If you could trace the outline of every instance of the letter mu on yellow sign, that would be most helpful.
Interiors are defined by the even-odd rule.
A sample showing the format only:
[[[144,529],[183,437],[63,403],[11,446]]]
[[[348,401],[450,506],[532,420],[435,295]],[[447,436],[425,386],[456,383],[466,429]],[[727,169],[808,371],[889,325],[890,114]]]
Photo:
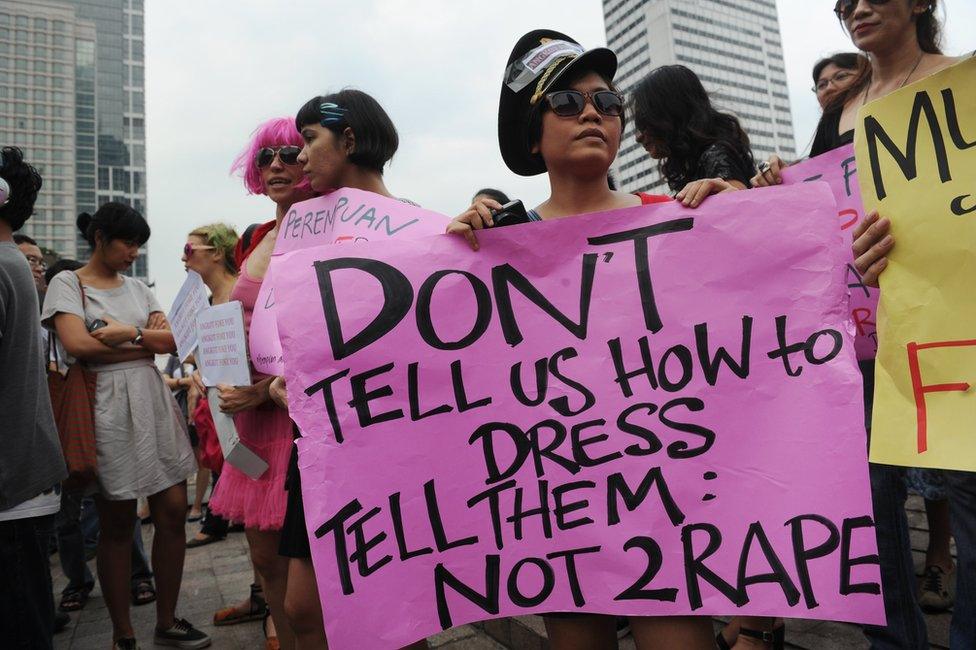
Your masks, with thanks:
[[[892,221],[891,231],[896,243],[882,276],[878,324],[879,349],[877,359],[870,458],[872,462],[976,471],[976,58],[971,58],[863,107],[858,116],[855,149],[865,211],[875,210]]]

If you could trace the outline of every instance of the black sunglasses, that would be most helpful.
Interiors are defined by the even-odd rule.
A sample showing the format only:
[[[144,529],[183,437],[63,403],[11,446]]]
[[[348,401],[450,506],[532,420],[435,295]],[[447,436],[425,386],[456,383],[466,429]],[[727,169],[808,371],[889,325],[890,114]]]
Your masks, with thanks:
[[[283,165],[296,165],[298,156],[301,152],[301,148],[296,146],[284,146],[279,148],[265,147],[260,149],[257,154],[256,161],[257,168],[263,168],[271,165],[276,154]]]
[[[834,9],[834,11],[841,20],[846,20],[852,15],[858,4],[859,0],[837,0]],[[874,5],[881,5],[885,4],[890,0],[868,0],[869,4]]]
[[[622,115],[624,103],[623,97],[614,91],[608,90],[602,90],[591,93],[572,90],[561,90],[546,94],[546,98],[553,112],[560,117],[572,117],[580,114],[584,111],[587,99],[592,102],[595,109],[604,116],[618,117]]]

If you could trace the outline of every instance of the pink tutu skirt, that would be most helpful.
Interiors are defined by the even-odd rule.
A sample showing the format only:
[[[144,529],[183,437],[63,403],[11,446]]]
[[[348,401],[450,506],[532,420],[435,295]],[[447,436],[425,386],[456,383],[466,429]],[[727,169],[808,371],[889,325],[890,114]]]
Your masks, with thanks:
[[[288,500],[284,486],[293,440],[292,423],[286,410],[267,406],[262,408],[240,412],[234,416],[235,422],[241,442],[268,463],[269,467],[259,479],[252,479],[226,461],[210,499],[210,510],[230,521],[243,523],[245,528],[264,530],[281,530]]]

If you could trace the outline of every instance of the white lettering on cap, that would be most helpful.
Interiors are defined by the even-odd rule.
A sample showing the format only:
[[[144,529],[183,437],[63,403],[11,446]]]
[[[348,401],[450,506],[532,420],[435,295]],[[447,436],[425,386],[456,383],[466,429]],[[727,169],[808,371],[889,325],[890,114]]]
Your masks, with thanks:
[[[547,66],[558,58],[568,56],[575,58],[582,54],[584,50],[580,45],[561,40],[553,40],[542,44],[526,53],[522,58],[511,63],[505,73],[504,83],[514,92],[519,92],[533,81],[545,70]]]

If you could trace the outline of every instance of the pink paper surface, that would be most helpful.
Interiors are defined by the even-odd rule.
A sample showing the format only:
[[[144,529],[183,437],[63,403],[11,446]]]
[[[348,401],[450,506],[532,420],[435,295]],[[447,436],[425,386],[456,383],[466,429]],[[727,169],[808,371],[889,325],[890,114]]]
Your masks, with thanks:
[[[838,223],[844,235],[844,240],[849,248],[854,228],[865,217],[858,181],[854,150],[851,144],[788,167],[782,173],[784,186],[802,182],[823,181],[829,185],[837,203]],[[856,326],[855,347],[858,359],[875,359],[878,345],[876,330],[876,323],[879,289],[864,285],[853,263],[853,254],[849,253],[847,281],[850,292],[850,303],[852,318]]]
[[[882,623],[879,568],[870,558],[842,570],[842,548],[853,559],[877,554],[868,481],[862,399],[846,291],[844,248],[831,192],[823,183],[716,195],[694,212],[668,203],[479,232],[482,249],[475,254],[459,236],[300,250],[277,261],[279,329],[285,353],[291,413],[303,432],[299,445],[305,511],[330,648],[395,648],[452,626],[495,617],[559,611],[581,611],[632,615],[747,614]],[[518,333],[502,331],[498,298],[508,264],[566,315],[564,326],[511,285],[509,293]],[[333,354],[329,334],[350,340],[380,313],[384,292],[391,301],[408,307],[401,320],[379,319],[393,330],[349,355]],[[744,337],[748,342],[748,371],[742,379],[723,362],[710,379],[702,369],[694,326],[706,323],[708,360],[721,345],[740,364]],[[516,439],[526,455],[510,476],[489,477],[480,431],[494,422],[509,427],[491,434],[500,472],[516,459]],[[654,368],[654,385],[645,374],[634,374],[625,395],[610,350],[618,338],[625,372],[640,369],[642,337]],[[824,549],[806,563],[809,589],[804,589],[788,522],[801,515],[802,547]],[[674,228],[637,246],[623,234],[618,244],[588,240],[653,226]],[[690,555],[731,585],[727,594],[700,578],[685,559],[685,536]],[[585,333],[569,323],[580,322],[583,267],[594,274]],[[767,356],[779,348],[776,319],[785,318],[785,343],[795,345],[789,376],[781,358]],[[636,250],[647,251],[654,300],[639,290]],[[778,564],[791,587],[748,580],[771,571]],[[385,286],[359,266],[385,264]],[[477,320],[476,294],[492,307],[488,320]],[[513,366],[524,388],[523,404],[512,395]],[[340,328],[327,326],[325,314],[333,300]],[[535,371],[550,368],[541,401]],[[544,504],[547,514],[508,519]],[[649,315],[644,311],[653,302],[659,310],[660,330]],[[842,594],[841,574],[861,588]],[[578,584],[575,594],[569,577],[574,566]],[[450,350],[432,348],[435,335]],[[688,585],[700,585],[700,603]],[[774,560],[764,559],[765,540]]]
[[[328,244],[374,241],[392,238],[409,238],[443,233],[450,219],[445,216],[401,201],[354,189],[343,189],[294,205],[284,219],[277,238],[273,255],[278,256],[291,251]],[[249,338],[252,363],[259,372],[269,375],[284,375],[284,368],[274,312],[275,295],[272,263],[264,277],[250,325]]]

